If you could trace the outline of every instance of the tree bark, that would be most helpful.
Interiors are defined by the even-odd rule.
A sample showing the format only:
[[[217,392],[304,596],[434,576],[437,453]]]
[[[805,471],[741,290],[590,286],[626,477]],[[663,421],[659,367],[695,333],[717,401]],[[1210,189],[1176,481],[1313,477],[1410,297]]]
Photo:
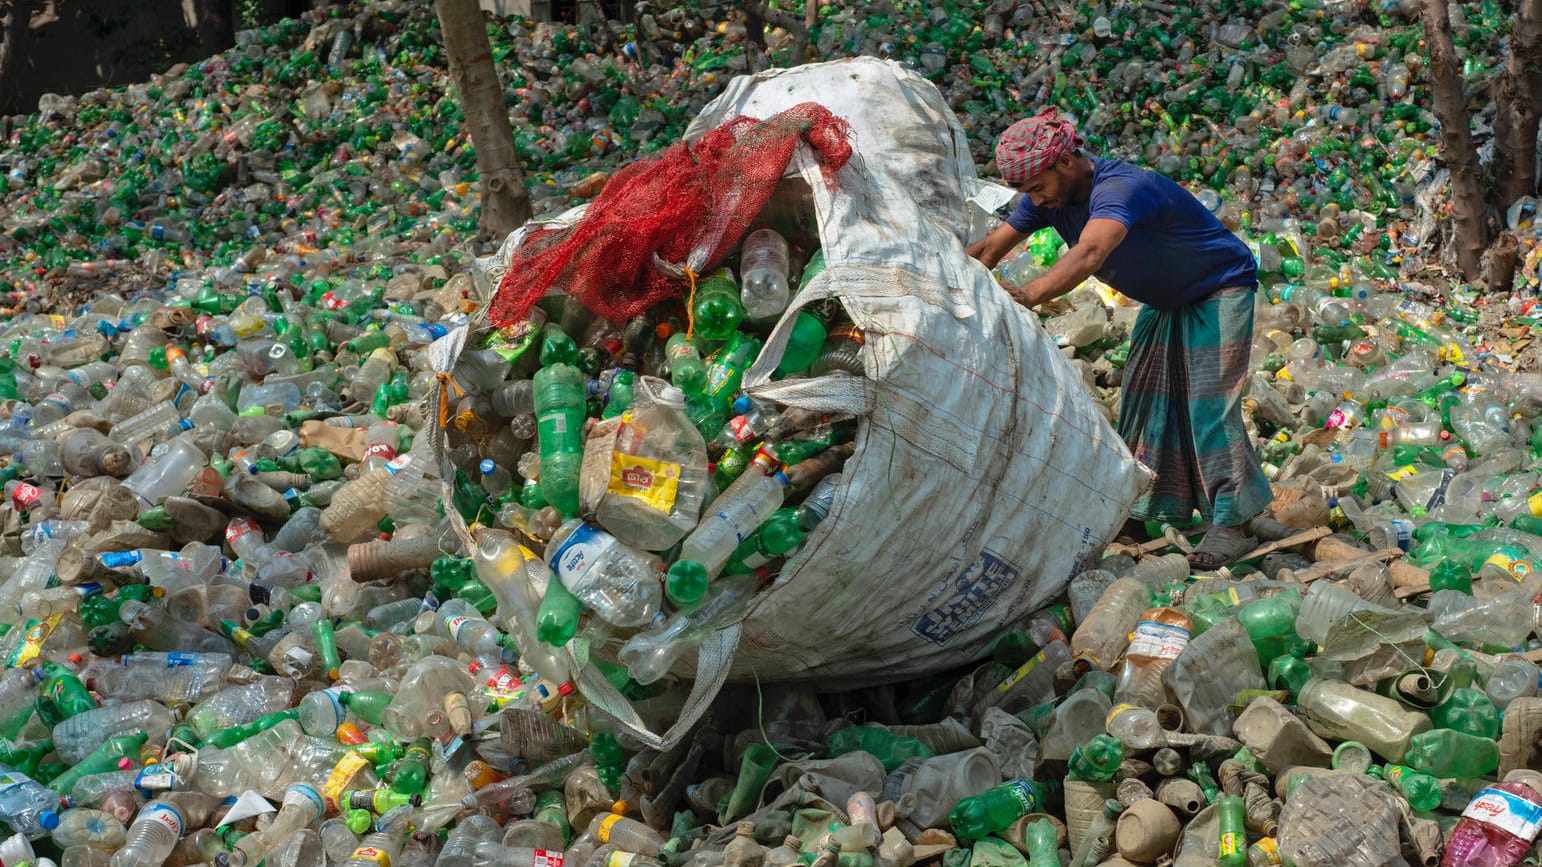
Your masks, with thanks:
[[[477,0],[436,0],[436,8],[450,65],[450,71],[460,98],[466,127],[476,152],[481,202],[479,236],[483,239],[501,240],[531,218],[531,204],[515,149],[502,87],[492,58],[486,23]]]
[[[1537,153],[1539,120],[1542,120],[1542,0],[1521,0],[1515,17],[1506,67],[1498,82],[1494,164],[1497,199],[1495,203],[1501,214],[1518,199],[1535,193],[1537,184],[1535,165]]]
[[[1473,147],[1469,116],[1464,99],[1461,65],[1454,48],[1447,0],[1424,0],[1422,12],[1429,59],[1428,65],[1434,112],[1441,124],[1440,141],[1443,157],[1451,177],[1452,200],[1458,264],[1464,280],[1475,281],[1480,277],[1481,257],[1488,243],[1488,228],[1482,177],[1476,153]]]
[[[769,8],[762,2],[746,4],[747,26],[751,40],[764,48],[764,27],[768,25],[785,29],[793,39],[793,46],[790,61],[790,66],[798,66],[807,62],[810,31],[804,22],[782,10]]]
[[[36,106],[26,107],[17,105],[20,91],[21,68],[26,56],[32,18],[43,7],[43,0],[12,0],[4,4],[3,33],[0,37],[0,112],[7,114],[22,113],[33,110]]]

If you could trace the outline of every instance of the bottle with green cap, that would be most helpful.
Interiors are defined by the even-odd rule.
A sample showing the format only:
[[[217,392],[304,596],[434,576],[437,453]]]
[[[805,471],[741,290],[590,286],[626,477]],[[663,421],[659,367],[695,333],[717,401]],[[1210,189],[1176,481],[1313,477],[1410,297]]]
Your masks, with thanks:
[[[1124,760],[1123,746],[1118,739],[1106,734],[1098,734],[1085,743],[1076,747],[1069,760],[1069,775],[1074,779],[1095,782],[1111,780]]]
[[[535,375],[534,396],[540,454],[540,483],[545,499],[563,515],[577,515],[579,510],[578,493],[584,445],[585,401],[584,377],[576,368],[565,363],[541,368]]]
[[[1492,775],[1498,767],[1499,747],[1497,741],[1450,729],[1432,729],[1415,735],[1410,739],[1405,761],[1410,767],[1442,779],[1455,777],[1472,778]]]
[[[694,302],[692,306],[694,330],[702,339],[710,341],[724,341],[736,332],[746,313],[740,299],[740,293],[731,273],[724,267],[711,273],[697,283]]]

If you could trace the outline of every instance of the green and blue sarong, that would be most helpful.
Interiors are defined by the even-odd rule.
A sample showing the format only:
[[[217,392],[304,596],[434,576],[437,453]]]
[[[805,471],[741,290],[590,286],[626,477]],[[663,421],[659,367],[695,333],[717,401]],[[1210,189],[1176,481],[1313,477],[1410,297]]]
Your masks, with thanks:
[[[1146,307],[1138,315],[1131,337],[1131,347],[1124,373],[1118,431],[1136,457],[1156,472],[1156,483],[1132,508],[1134,518],[1188,524],[1196,509],[1216,526],[1235,526],[1250,519],[1269,505],[1273,496],[1243,422],[1242,401],[1246,391],[1256,287],[1249,285],[1222,289],[1190,305],[1167,311]]]

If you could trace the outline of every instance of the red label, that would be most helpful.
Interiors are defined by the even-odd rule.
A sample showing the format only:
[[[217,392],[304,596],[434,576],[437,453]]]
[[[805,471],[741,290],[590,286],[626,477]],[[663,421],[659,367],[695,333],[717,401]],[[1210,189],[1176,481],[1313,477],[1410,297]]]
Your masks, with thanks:
[[[225,536],[227,543],[233,543],[236,539],[255,531],[260,531],[260,527],[250,518],[242,518],[233,521],[226,529]]]
[[[41,500],[42,491],[37,487],[28,483],[19,483],[13,490],[12,497],[13,503],[18,510],[26,511],[36,507]]]
[[[654,476],[651,472],[641,466],[634,466],[624,470],[621,474],[623,483],[630,487],[645,490],[652,488]]]
[[[373,457],[382,457],[389,461],[396,457],[396,452],[388,443],[382,442],[374,442],[365,447],[362,453],[361,460],[367,460]]]

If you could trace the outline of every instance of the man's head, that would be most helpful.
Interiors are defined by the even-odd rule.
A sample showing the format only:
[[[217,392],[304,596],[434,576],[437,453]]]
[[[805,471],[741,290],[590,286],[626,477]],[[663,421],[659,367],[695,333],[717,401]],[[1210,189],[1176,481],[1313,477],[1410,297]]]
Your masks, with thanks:
[[[1084,200],[1090,187],[1090,168],[1078,149],[1085,143],[1076,134],[1073,123],[1059,118],[1055,107],[1050,107],[1036,115],[1016,122],[1001,136],[996,145],[997,171],[1007,184],[1027,195],[1038,207],[1064,207]]]

